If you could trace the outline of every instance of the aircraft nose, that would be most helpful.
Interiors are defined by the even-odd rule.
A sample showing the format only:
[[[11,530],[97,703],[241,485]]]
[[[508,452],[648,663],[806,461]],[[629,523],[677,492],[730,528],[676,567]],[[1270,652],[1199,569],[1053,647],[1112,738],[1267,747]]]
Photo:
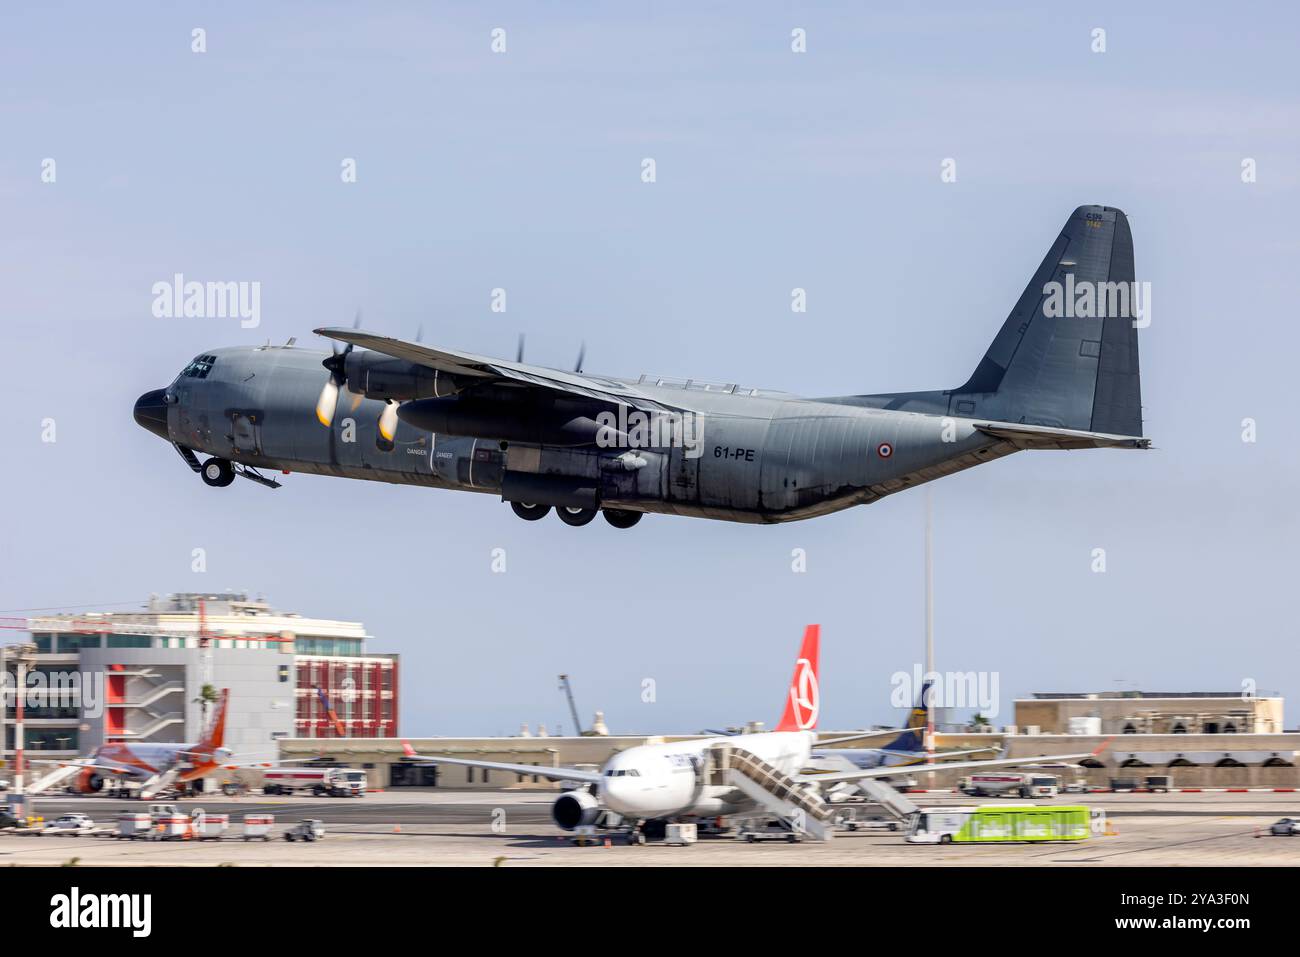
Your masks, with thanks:
[[[167,407],[164,389],[158,389],[146,393],[139,397],[134,406],[134,418],[137,424],[164,439],[169,440],[167,417]]]

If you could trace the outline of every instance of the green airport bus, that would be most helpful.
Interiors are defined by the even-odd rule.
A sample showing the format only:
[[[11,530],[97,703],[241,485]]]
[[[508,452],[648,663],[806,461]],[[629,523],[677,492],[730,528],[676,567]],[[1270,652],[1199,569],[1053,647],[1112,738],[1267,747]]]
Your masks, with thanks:
[[[913,843],[999,843],[1085,840],[1100,825],[1103,813],[1101,809],[1078,805],[1050,806],[1027,804],[998,804],[994,805],[937,807],[922,808],[913,820],[905,839]]]

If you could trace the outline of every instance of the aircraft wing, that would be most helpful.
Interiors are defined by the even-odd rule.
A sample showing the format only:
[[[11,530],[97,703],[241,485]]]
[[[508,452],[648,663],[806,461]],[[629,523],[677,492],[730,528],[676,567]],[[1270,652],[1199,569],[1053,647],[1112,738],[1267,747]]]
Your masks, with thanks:
[[[1151,440],[1146,438],[1004,422],[975,422],[974,427],[983,433],[1006,440],[1020,449],[1047,449],[1064,450],[1088,448],[1150,448]]]
[[[980,748],[959,750],[938,750],[934,751],[934,758],[939,759],[988,752],[999,752],[1001,748],[990,746]],[[916,758],[924,761],[928,756],[926,752],[911,751],[882,748],[881,752],[892,756],[910,758]]]
[[[912,728],[886,729],[862,732],[855,734],[834,738],[818,740],[813,745],[813,749],[818,749],[849,742],[878,737],[892,736],[896,737],[907,732],[923,731],[924,727],[916,727]]]
[[[923,773],[935,770],[948,770],[1010,766],[1080,759],[1095,756],[1095,752],[1064,755],[1030,756],[1015,758],[953,762],[936,762],[932,765],[896,765],[887,767],[821,774],[801,774],[795,779],[801,783],[830,784],[859,780],[865,778],[897,776],[901,774]]]
[[[107,771],[115,774],[130,773],[139,773],[139,770],[126,765],[118,764],[102,764],[80,759],[54,760],[24,761],[28,764],[46,764],[57,765],[61,767],[74,767]]]
[[[603,378],[481,356],[470,353],[432,347],[351,328],[322,328],[314,330],[318,335],[362,347],[454,376],[481,380],[486,383],[494,380],[515,383],[619,405],[625,405],[647,412],[681,411],[674,407],[654,400],[627,384]]]
[[[523,764],[517,764],[485,761],[481,760],[417,754],[404,743],[407,758],[434,763],[473,767],[523,775],[535,775],[553,780],[592,783],[599,782],[601,776],[598,772],[569,768],[562,768]]]

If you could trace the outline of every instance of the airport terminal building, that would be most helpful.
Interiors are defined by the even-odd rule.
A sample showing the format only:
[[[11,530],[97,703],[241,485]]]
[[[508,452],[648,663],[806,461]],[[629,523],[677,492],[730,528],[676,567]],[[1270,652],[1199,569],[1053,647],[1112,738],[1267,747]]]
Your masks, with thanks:
[[[275,760],[282,738],[390,738],[398,734],[398,655],[369,652],[371,637],[360,622],[313,618],[274,609],[267,602],[239,593],[185,593],[150,598],[142,611],[49,616],[27,620],[35,653],[29,668],[51,678],[76,673],[94,690],[74,706],[58,700],[25,709],[24,736],[28,758],[72,758],[107,742],[194,742],[203,735],[204,686],[231,691],[225,743],[240,757]],[[10,759],[14,748],[14,712],[10,704],[3,709],[4,759]],[[15,672],[15,649],[0,649],[6,670]]]

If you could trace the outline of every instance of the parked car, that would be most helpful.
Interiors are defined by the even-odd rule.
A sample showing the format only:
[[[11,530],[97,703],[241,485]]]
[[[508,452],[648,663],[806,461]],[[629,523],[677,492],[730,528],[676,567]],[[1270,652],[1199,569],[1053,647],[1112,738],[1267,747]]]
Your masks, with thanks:
[[[1289,836],[1300,834],[1300,820],[1289,818],[1283,818],[1270,826],[1270,833],[1275,836]]]
[[[22,822],[8,811],[4,809],[0,809],[0,829],[16,828],[22,826]]]
[[[323,821],[316,819],[306,819],[292,826],[284,835],[286,841],[304,840],[309,842],[323,839],[325,832]]]
[[[51,829],[68,830],[80,830],[94,827],[94,822],[89,816],[83,813],[70,813],[61,816],[47,826]]]

